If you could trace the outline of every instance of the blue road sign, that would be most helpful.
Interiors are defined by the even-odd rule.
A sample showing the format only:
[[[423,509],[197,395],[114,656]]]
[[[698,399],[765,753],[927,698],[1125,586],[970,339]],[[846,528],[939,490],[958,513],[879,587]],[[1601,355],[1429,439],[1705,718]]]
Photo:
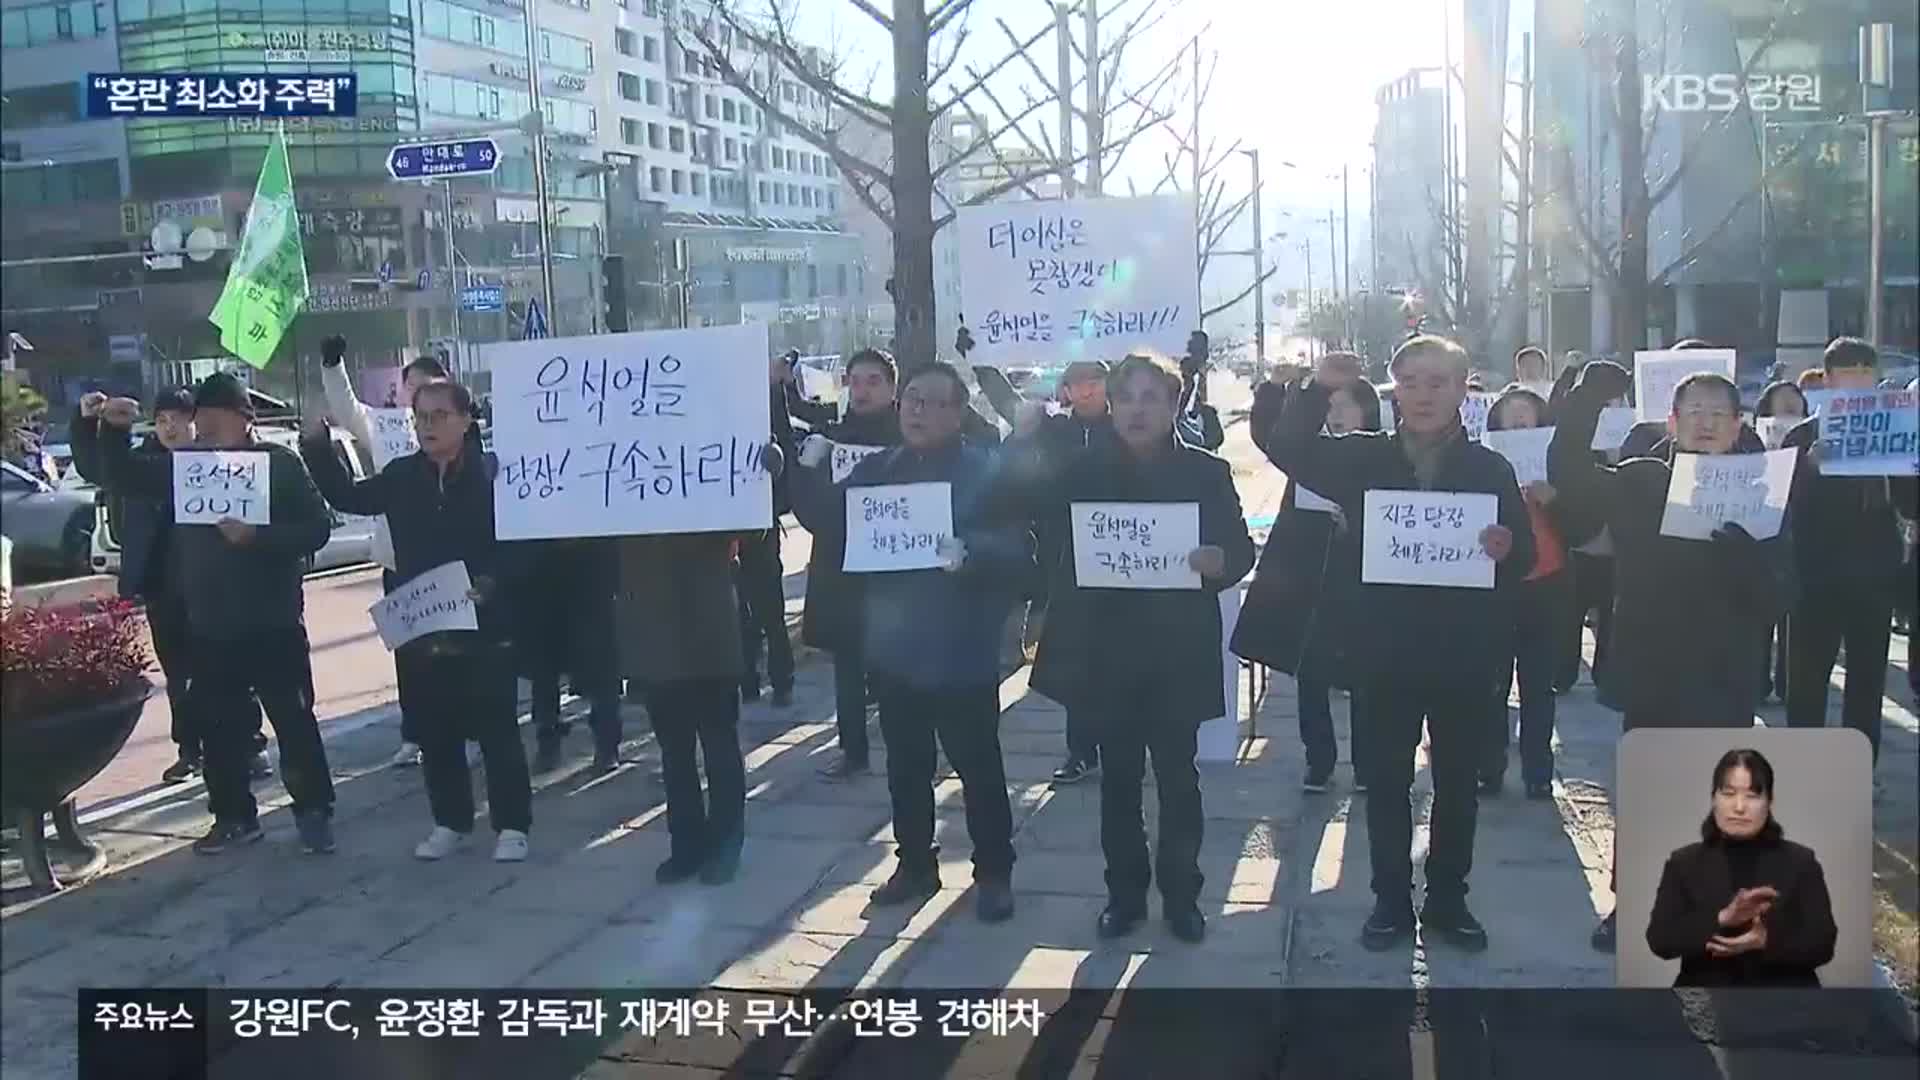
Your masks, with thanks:
[[[474,312],[497,312],[503,310],[505,305],[505,290],[503,286],[494,286],[484,285],[467,287],[460,289],[460,303],[463,310]]]
[[[522,331],[522,339],[546,338],[549,334],[547,321],[537,299],[530,299],[528,305]]]
[[[397,180],[442,179],[493,174],[498,164],[499,152],[496,142],[488,137],[439,143],[397,145],[390,149],[387,164],[390,175]]]
[[[383,285],[391,283],[393,276],[393,267],[390,260],[382,262],[379,273],[379,280]]]

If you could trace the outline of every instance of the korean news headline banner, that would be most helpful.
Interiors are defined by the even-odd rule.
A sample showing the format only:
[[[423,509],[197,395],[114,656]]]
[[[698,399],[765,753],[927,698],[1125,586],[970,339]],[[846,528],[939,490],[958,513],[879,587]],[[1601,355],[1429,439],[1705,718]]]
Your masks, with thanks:
[[[127,117],[219,117],[251,115],[273,117],[353,117],[357,115],[357,76],[350,73],[275,74],[265,73],[92,73],[86,78],[88,118]]]
[[[1183,355],[1189,334],[1199,326],[1197,269],[1194,258],[1195,221],[1192,200],[1183,196],[1053,200],[961,207],[956,218],[964,309],[975,344],[968,361],[993,367],[1028,358],[1118,357],[1125,351],[1145,346],[1175,357]]]
[[[254,525],[270,525],[270,455],[264,451],[177,451],[172,456],[172,474],[174,494],[174,520],[178,525],[215,524],[228,519]]]
[[[1071,504],[1072,542],[1077,586],[1088,588],[1197,590],[1202,587],[1200,575],[1189,566],[1189,556],[1199,545],[1199,503],[1138,503],[1078,502]]]
[[[772,527],[772,484],[764,458],[771,427],[766,381],[768,338],[764,323],[508,342],[481,347],[493,379],[493,442],[499,465],[495,527],[501,540],[757,530]]]
[[[1697,373],[1715,373],[1734,382],[1736,375],[1736,351],[1731,349],[1637,350],[1634,365],[1635,404],[1639,421],[1665,421],[1671,414],[1675,390],[1687,376]]]

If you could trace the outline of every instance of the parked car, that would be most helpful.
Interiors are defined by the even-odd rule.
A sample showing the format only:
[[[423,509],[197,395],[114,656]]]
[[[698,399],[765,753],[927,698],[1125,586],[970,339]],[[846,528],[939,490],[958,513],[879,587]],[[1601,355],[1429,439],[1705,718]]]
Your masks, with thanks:
[[[0,529],[12,542],[16,568],[25,573],[59,576],[85,575],[91,571],[92,535],[96,526],[95,498],[92,489],[56,486],[9,462],[0,462]]]

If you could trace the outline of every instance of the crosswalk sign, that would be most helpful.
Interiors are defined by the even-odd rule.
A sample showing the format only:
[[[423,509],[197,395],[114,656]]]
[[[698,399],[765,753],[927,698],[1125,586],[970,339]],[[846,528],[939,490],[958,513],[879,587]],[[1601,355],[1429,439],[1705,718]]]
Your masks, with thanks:
[[[544,338],[550,336],[547,321],[537,299],[529,299],[522,331],[522,339]]]

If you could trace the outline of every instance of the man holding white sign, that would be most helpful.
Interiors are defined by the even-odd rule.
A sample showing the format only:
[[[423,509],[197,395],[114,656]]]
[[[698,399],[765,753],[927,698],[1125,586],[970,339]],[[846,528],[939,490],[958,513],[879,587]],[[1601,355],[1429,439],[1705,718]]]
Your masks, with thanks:
[[[434,828],[415,849],[415,857],[433,862],[454,853],[473,831],[474,808],[465,742],[478,742],[484,758],[490,817],[497,835],[494,861],[517,862],[527,858],[532,795],[525,751],[518,732],[516,679],[510,657],[507,603],[510,553],[494,536],[495,460],[468,437],[473,423],[473,399],[461,384],[440,380],[420,385],[411,399],[421,450],[397,459],[371,477],[354,482],[332,451],[324,420],[307,423],[302,451],[327,501],[342,512],[386,517],[394,545],[396,585],[384,602],[408,601],[424,609],[444,607],[451,628],[409,638],[394,649],[413,657],[415,720]],[[425,595],[425,585],[443,585],[450,593],[462,580],[471,586],[463,595]]]
[[[1043,464],[1020,471],[1043,529],[1064,538],[1066,555],[1052,571],[1049,613],[1029,684],[1070,709],[1086,709],[1101,721],[1101,835],[1109,897],[1096,929],[1103,938],[1126,935],[1146,917],[1148,890],[1157,876],[1167,926],[1181,941],[1200,941],[1207,925],[1197,902],[1203,879],[1198,862],[1205,821],[1195,760],[1199,725],[1226,713],[1222,668],[1222,616],[1219,594],[1242,579],[1253,566],[1254,549],[1227,463],[1182,441],[1174,430],[1184,388],[1177,368],[1163,358],[1137,355],[1125,358],[1108,377],[1113,437],[1094,443],[1050,469]],[[1159,837],[1151,860],[1143,824],[1142,785],[1150,757],[1159,801]],[[1035,459],[1038,449],[1014,445],[1008,451]]]
[[[897,868],[871,898],[880,907],[926,901],[941,887],[934,837],[936,742],[959,775],[972,847],[977,913],[982,922],[1003,922],[1014,914],[1012,818],[999,739],[999,637],[1007,615],[1032,568],[1032,535],[1010,504],[1004,513],[995,495],[996,463],[990,451],[963,443],[962,429],[969,393],[956,369],[937,361],[917,371],[900,391],[901,445],[858,463],[845,485],[833,485],[817,463],[797,474],[794,495],[817,535],[846,552],[846,580],[860,592],[864,663],[879,698],[898,860]]]
[[[253,409],[247,387],[231,374],[217,371],[199,383],[194,395],[197,450],[261,454],[266,491],[264,525],[229,517],[210,525],[181,525],[178,501],[168,544],[186,602],[191,635],[192,693],[207,723],[204,774],[215,825],[193,845],[198,853],[212,855],[262,837],[249,784],[257,725],[256,694],[279,739],[283,779],[291,796],[302,846],[315,855],[333,851],[333,787],[313,708],[311,657],[304,622],[304,560],[327,543],[332,518],[297,453],[257,439],[252,427]],[[172,499],[176,492],[176,465],[184,452],[134,456],[127,433],[138,413],[137,402],[116,398],[100,406],[100,453],[108,487],[138,498]]]
[[[1470,363],[1466,350],[1448,339],[1425,335],[1403,342],[1390,362],[1400,419],[1394,434],[1323,434],[1330,396],[1354,376],[1348,370],[1324,369],[1290,401],[1271,439],[1270,456],[1294,480],[1346,507],[1365,506],[1370,491],[1417,493],[1427,502],[1461,496],[1494,501],[1493,523],[1465,532],[1469,504],[1415,506],[1421,528],[1404,537],[1383,537],[1381,529],[1395,530],[1405,499],[1395,504],[1395,521],[1358,521],[1363,552],[1383,543],[1421,552],[1401,559],[1398,572],[1362,577],[1361,598],[1379,630],[1357,661],[1367,672],[1374,745],[1362,759],[1369,762],[1367,814],[1375,907],[1362,930],[1362,944],[1372,950],[1388,949],[1413,934],[1410,791],[1423,724],[1431,736],[1433,785],[1431,844],[1426,864],[1426,895],[1419,921],[1431,934],[1467,949],[1485,949],[1488,936],[1466,904],[1476,825],[1478,765],[1484,755],[1487,688],[1508,638],[1499,629],[1510,616],[1512,592],[1534,565],[1534,545],[1528,515],[1510,466],[1494,452],[1468,438],[1461,416]],[[1448,552],[1437,560],[1425,557],[1430,547]]]

